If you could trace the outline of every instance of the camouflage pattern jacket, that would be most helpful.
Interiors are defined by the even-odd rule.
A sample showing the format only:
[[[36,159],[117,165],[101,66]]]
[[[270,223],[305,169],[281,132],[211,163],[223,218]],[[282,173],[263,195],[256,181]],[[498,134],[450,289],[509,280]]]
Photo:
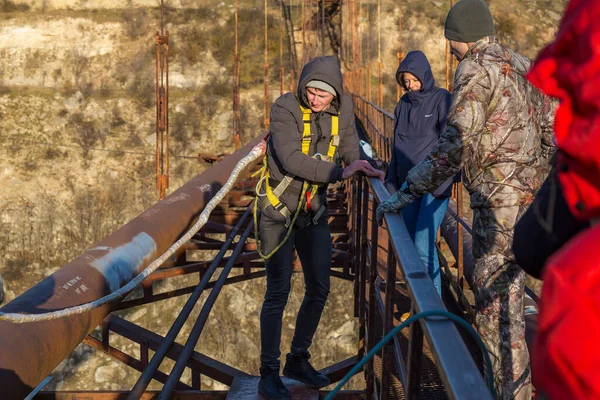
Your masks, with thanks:
[[[458,66],[454,81],[455,87],[448,117],[448,127],[431,153],[410,171],[407,177],[410,193],[420,196],[431,192],[447,179],[455,174],[463,167],[463,181],[470,193],[472,208],[491,208],[521,206],[528,206],[549,171],[549,162],[554,150],[552,136],[556,103],[533,87],[525,77],[532,61],[499,44],[494,36],[479,39],[468,51]]]

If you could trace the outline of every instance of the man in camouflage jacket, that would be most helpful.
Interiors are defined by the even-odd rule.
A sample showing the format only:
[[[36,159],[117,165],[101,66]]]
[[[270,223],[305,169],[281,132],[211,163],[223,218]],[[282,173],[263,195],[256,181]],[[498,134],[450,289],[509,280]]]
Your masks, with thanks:
[[[525,273],[515,262],[511,248],[516,221],[524,213],[547,174],[554,148],[552,138],[555,104],[527,82],[525,75],[530,67],[531,61],[500,44],[493,35],[493,19],[488,7],[482,0],[460,0],[450,11],[446,19],[445,32],[453,53],[460,62],[455,75],[453,98],[448,117],[448,127],[431,153],[410,171],[401,190],[379,206],[376,216],[380,222],[384,212],[397,211],[415,199],[436,189],[440,184],[463,168],[463,181],[470,194],[473,222],[474,291],[476,295],[476,322],[479,333],[487,346],[493,363],[495,384],[500,399],[529,399],[531,395],[531,383],[523,311],[523,302]]]

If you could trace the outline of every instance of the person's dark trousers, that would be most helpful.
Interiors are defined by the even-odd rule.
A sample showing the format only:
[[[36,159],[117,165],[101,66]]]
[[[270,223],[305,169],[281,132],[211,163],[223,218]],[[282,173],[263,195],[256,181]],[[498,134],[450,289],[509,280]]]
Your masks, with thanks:
[[[279,368],[280,349],[283,313],[290,293],[293,264],[293,250],[295,246],[303,268],[305,283],[305,296],[297,316],[295,332],[291,346],[291,353],[302,354],[307,352],[319,323],[323,309],[329,293],[330,285],[330,273],[332,253],[332,241],[328,222],[328,216],[326,211],[314,226],[307,216],[300,215],[287,241],[270,259],[266,260],[267,288],[260,317],[261,335],[261,365],[272,368]],[[286,235],[287,229],[284,224],[262,215],[259,224],[260,237],[263,253],[267,254],[280,244]]]

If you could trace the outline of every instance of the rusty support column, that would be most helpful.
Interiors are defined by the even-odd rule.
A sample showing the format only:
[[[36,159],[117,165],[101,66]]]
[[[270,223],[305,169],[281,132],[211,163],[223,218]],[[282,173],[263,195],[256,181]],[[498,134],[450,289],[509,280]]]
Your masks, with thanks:
[[[395,291],[397,261],[395,256],[391,239],[388,239],[387,252],[388,252],[385,291],[384,313],[383,320],[383,335],[387,335],[394,327],[393,315],[394,309],[393,295]],[[394,361],[394,346],[393,341],[389,341],[382,349],[382,354],[381,358],[382,368],[381,399],[388,400],[390,392],[391,378]]]
[[[234,35],[235,39],[234,48],[234,52],[232,68],[233,84],[233,113],[232,117],[234,146],[235,150],[239,148],[241,140],[241,116],[240,93],[240,62],[238,42],[238,0],[235,0],[234,25]]]
[[[322,55],[325,55],[325,41],[326,43],[325,34],[325,30],[326,32],[325,25],[325,0],[320,0],[321,10],[321,27],[322,47]]]
[[[192,388],[196,390],[200,390],[201,388],[201,375],[198,371],[194,370],[191,371],[192,377]]]
[[[376,209],[378,204],[376,202],[376,196],[373,196],[371,215],[371,241],[369,273],[369,292],[367,330],[367,354],[375,345],[375,330],[376,314],[378,313],[376,280],[378,275],[377,266],[378,268],[378,248],[379,244],[378,239],[379,227],[376,222]],[[374,392],[374,377],[375,373],[374,364],[374,360],[372,357],[367,364],[366,373],[366,381],[367,398],[371,398]]]
[[[156,48],[156,162],[156,177],[157,187],[159,194],[159,200],[164,198],[169,184],[168,180],[169,172],[168,128],[168,57],[169,31],[165,36],[163,29],[163,17],[162,0],[161,3],[161,32],[157,31],[155,36]]]
[[[372,97],[371,82],[371,73],[370,64],[367,64],[366,67],[366,79],[367,93],[366,97],[368,101],[372,101]]]
[[[97,300],[113,292],[127,283],[161,255],[191,227],[208,202],[224,184],[237,162],[251,150],[264,137],[261,135],[234,154],[224,158],[220,163],[196,177],[155,205],[98,243],[2,308],[4,312],[33,314],[56,310]],[[21,400],[63,361],[84,338],[118,305],[116,301],[88,312],[58,319],[33,323],[15,324],[0,320],[0,384],[3,400]],[[251,170],[254,164],[245,169],[245,174]]]
[[[446,54],[445,53],[446,67],[446,89],[450,91],[451,89],[451,84],[452,64],[450,50],[449,42],[447,39],[445,48]],[[453,4],[453,0],[449,0],[450,8],[452,8]]]
[[[362,210],[361,215],[362,219],[361,232],[361,240],[362,242],[360,250],[361,254],[360,259],[360,264],[357,270],[358,273],[356,279],[360,281],[358,294],[359,300],[358,310],[359,324],[359,341],[358,358],[360,359],[365,355],[366,347],[365,337],[366,333],[366,295],[368,243],[369,207],[369,195],[370,191],[368,182],[366,182],[367,178],[365,178],[365,182],[363,187],[362,200]],[[371,223],[377,225],[376,221],[372,219]]]
[[[377,14],[378,22],[378,103],[379,107],[383,108],[383,83],[382,70],[381,47],[381,0],[378,0],[377,6],[378,8]]]
[[[383,108],[383,90],[382,69],[382,65],[381,61],[379,62],[378,63],[378,104],[380,108]]]
[[[363,190],[363,177],[357,174],[356,178],[356,185],[353,193],[354,197],[354,207],[353,211],[356,215],[356,219],[353,228],[355,229],[354,233],[354,242],[352,247],[354,251],[354,260],[352,266],[352,270],[355,279],[354,284],[354,316],[358,318],[358,309],[359,281],[358,283],[361,251],[361,225],[362,223],[361,206]]]
[[[265,130],[269,130],[269,100],[268,85],[269,75],[268,52],[268,5],[267,0],[265,0],[264,5],[264,30],[265,34],[264,37],[265,41],[264,58],[264,114],[263,125]]]
[[[357,0],[359,1],[358,6],[358,10],[356,15],[356,19],[357,29],[356,28],[357,35],[358,65],[361,66],[363,65],[362,43],[361,26],[360,20],[362,13],[362,1],[364,0]]]
[[[398,63],[399,66],[404,56],[402,44],[402,12],[399,18],[399,19],[399,50],[397,53]],[[397,101],[399,101],[402,95],[402,90],[400,86],[401,85],[397,85]]]
[[[356,22],[355,24],[356,16],[356,8],[355,6],[356,0],[350,0],[350,15],[351,37],[352,69],[353,73],[356,69],[356,62],[358,54],[356,46]]]
[[[406,394],[406,400],[418,400],[420,397],[420,387],[422,371],[423,345],[423,332],[421,322],[417,321],[410,326],[407,369],[408,371]]]
[[[280,95],[284,95],[284,81],[285,73],[284,75],[283,56],[282,37],[280,34]]]
[[[344,31],[342,30],[344,14],[344,1],[340,1],[339,14],[339,23],[338,30],[340,43],[339,50],[339,55],[342,66],[345,62],[346,52],[344,41],[344,34],[343,36]],[[332,20],[332,29],[335,33],[335,26]]]
[[[301,20],[302,40],[302,66],[306,64],[307,60],[306,59],[307,52],[306,49],[306,9],[305,11],[306,4],[304,3],[308,0],[300,0],[302,1],[301,12],[302,13],[301,17],[302,21]]]
[[[359,93],[361,96],[365,96],[365,89],[364,72],[364,68],[361,66],[360,65],[359,72],[358,81],[360,85],[359,89]]]

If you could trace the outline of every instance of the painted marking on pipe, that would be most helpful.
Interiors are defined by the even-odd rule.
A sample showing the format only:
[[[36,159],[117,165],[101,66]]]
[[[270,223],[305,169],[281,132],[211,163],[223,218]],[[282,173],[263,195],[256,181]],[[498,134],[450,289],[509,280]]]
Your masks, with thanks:
[[[198,187],[198,189],[202,192],[207,192],[211,190],[211,185],[207,183],[203,185]]]
[[[89,251],[104,251],[111,250],[112,248],[108,246],[97,246],[88,250]]]
[[[190,195],[186,193],[181,193],[175,196],[171,196],[163,201],[163,203],[168,204],[172,204],[179,201],[184,200],[189,197],[190,197]]]
[[[101,273],[107,281],[111,292],[116,290],[136,276],[138,270],[147,258],[151,257],[157,248],[155,241],[147,233],[143,232],[136,236],[128,243],[113,249],[104,256],[94,261],[91,265]]]
[[[160,209],[158,208],[153,208],[145,212],[140,216],[142,217],[149,217],[160,212]]]
[[[68,281],[64,284],[63,283],[62,288],[66,290],[73,286],[74,285],[82,279],[80,276],[76,276],[76,277]]]

